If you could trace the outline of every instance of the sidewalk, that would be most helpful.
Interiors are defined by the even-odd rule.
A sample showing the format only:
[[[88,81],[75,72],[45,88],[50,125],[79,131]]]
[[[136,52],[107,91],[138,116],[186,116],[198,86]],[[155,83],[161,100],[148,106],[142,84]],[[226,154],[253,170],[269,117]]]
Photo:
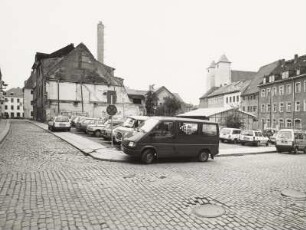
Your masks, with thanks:
[[[83,137],[69,132],[51,132],[56,136],[70,144],[78,149],[84,153],[96,159],[106,161],[121,162],[125,162],[128,156],[122,152],[110,147],[107,147]],[[235,156],[240,156],[254,154],[258,154],[271,153],[276,152],[275,146],[249,147],[245,146],[244,148],[220,149],[219,148],[219,153],[216,157]],[[37,122],[33,121],[27,121],[33,124],[38,126],[43,129],[50,132],[48,128],[47,124]]]
[[[6,119],[0,119],[0,145],[4,139],[7,135],[10,129],[10,120]]]

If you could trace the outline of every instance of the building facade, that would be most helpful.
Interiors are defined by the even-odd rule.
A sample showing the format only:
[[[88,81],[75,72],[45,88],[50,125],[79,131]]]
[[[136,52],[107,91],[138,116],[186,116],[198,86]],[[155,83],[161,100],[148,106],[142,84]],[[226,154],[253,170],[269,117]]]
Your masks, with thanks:
[[[8,90],[4,92],[4,100],[1,104],[2,117],[11,118],[22,118],[24,117],[23,102],[23,93],[21,88],[17,87],[18,88],[13,88]]]
[[[286,61],[282,60],[280,65],[270,74],[264,77],[262,81],[259,85],[259,106],[260,104],[259,113],[259,128],[264,129],[270,127],[278,129],[285,128],[306,129],[306,55],[298,57],[296,54],[294,59]]]

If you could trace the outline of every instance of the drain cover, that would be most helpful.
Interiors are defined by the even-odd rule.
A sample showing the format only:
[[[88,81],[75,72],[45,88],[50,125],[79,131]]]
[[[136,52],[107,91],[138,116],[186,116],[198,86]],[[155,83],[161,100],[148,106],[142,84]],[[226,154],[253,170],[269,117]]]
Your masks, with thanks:
[[[295,198],[306,198],[306,194],[303,192],[298,191],[293,189],[286,189],[284,190],[280,193],[284,196]]]
[[[193,211],[194,214],[200,217],[206,217],[211,218],[220,216],[224,214],[225,212],[225,210],[221,207],[216,205],[206,204],[208,205],[204,205],[194,208]]]

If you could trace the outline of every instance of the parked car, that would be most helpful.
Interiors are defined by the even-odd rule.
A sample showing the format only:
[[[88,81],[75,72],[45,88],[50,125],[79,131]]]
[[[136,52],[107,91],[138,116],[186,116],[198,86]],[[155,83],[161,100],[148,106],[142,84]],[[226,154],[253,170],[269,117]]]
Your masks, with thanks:
[[[81,119],[79,123],[78,121],[76,124],[76,127],[77,131],[82,131],[86,133],[87,125],[92,124],[94,124],[95,121],[99,120],[99,118],[83,118],[85,119]]]
[[[276,148],[278,152],[291,152],[296,153],[299,151],[304,151],[305,154],[306,152],[306,135],[305,131],[290,129],[283,129],[278,132],[278,133],[276,137]]]
[[[76,127],[76,124],[81,121],[81,120],[87,118],[83,116],[78,116],[74,117],[71,121],[71,125],[72,127]]]
[[[113,126],[112,128],[111,123],[109,123],[100,131],[102,132],[101,135],[104,139],[109,140],[111,139],[111,135],[112,131],[113,130],[118,127],[122,125],[123,123],[123,121],[122,120],[118,120],[113,122]]]
[[[69,118],[65,116],[57,116],[53,118],[51,118],[48,122],[48,129],[52,131],[62,130],[63,131],[70,131],[71,127],[71,125],[69,121]]]
[[[276,137],[278,132],[276,132],[271,136],[269,138],[270,143],[275,145],[276,143]]]
[[[239,142],[240,137],[241,129],[231,128],[222,128],[220,132],[220,137],[219,137],[222,143],[223,142],[231,142],[235,143]]]
[[[129,116],[124,122],[121,126],[118,127],[113,130],[114,143],[116,143],[120,144],[122,140],[126,134],[135,130],[141,124],[150,117],[146,116]]]
[[[126,154],[139,157],[143,163],[148,164],[152,163],[155,158],[182,157],[197,157],[199,161],[204,162],[218,154],[219,150],[219,133],[218,124],[203,120],[195,119],[172,117],[154,117],[147,119],[136,131],[128,133],[122,142],[123,150]]]
[[[90,135],[95,135],[96,137],[100,137],[103,129],[105,126],[109,121],[110,120],[101,119],[99,120],[95,120],[91,122],[87,125],[86,133]]]
[[[268,146],[269,138],[264,136],[263,135],[261,131],[257,130],[243,130],[240,135],[240,140],[239,140],[242,145],[248,144],[252,144],[257,146],[260,145],[264,144],[264,145]]]
[[[275,133],[278,131],[274,128],[267,128],[263,130],[263,135],[269,138]]]

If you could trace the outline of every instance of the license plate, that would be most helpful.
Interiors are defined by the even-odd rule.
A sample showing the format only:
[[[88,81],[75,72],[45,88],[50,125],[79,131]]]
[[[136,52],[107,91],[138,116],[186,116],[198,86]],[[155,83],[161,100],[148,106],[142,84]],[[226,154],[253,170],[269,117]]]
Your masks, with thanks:
[[[60,127],[65,127],[67,125],[63,124],[59,124]]]

